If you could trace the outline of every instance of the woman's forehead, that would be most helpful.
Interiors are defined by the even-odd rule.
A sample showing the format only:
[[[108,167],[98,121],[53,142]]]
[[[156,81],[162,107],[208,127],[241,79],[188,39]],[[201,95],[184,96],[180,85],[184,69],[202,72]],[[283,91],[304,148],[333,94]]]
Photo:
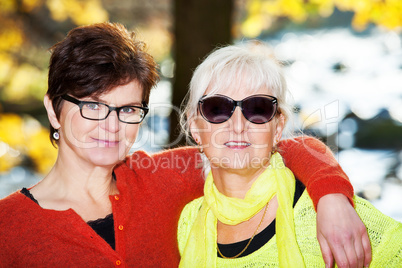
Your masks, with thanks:
[[[258,93],[271,94],[275,92],[272,92],[273,84],[272,77],[267,77],[267,74],[258,70],[252,70],[245,68],[241,68],[243,69],[235,71],[227,70],[222,70],[221,72],[213,74],[208,86],[203,95],[215,94],[220,93],[218,94],[229,93],[244,92],[252,94]]]
[[[223,95],[228,96],[235,100],[240,100],[248,96],[258,94],[265,94],[275,96],[274,92],[270,89],[265,86],[255,87],[250,87],[246,85],[238,84],[234,84],[230,86],[224,88],[214,86],[209,88],[205,91],[203,95],[212,95],[219,94]]]

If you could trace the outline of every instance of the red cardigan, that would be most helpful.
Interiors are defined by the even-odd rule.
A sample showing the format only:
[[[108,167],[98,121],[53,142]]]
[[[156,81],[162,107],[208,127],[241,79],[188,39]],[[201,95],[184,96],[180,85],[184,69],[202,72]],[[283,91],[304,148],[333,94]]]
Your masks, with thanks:
[[[140,151],[127,158],[125,162],[114,168],[120,195],[110,196],[114,217],[116,249],[114,250],[83,221],[73,210],[59,211],[43,209],[18,191],[0,201],[0,267],[114,267],[178,267],[179,255],[176,243],[176,233],[178,220],[182,209],[186,203],[202,195],[203,184],[197,164],[196,148],[182,148],[162,152],[152,156]],[[316,202],[322,194],[329,192],[340,192],[352,198],[353,189],[339,166],[329,166],[320,159],[324,158],[332,163],[336,162],[330,152],[321,151],[325,146],[316,140],[308,139],[307,143],[291,141],[284,142],[281,146],[282,153],[288,166],[293,170],[298,178],[307,185],[307,188]],[[306,148],[310,148],[311,152],[306,154]]]

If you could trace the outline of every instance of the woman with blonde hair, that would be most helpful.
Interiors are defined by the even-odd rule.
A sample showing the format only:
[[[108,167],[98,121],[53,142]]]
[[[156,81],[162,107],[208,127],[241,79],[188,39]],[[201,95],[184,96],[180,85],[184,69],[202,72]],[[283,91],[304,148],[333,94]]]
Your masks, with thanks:
[[[184,126],[199,146],[205,157],[204,162],[210,168],[204,188],[204,196],[187,204],[180,217],[178,229],[178,238],[182,267],[324,267],[324,262],[316,236],[316,214],[313,202],[302,185],[283,161],[281,154],[292,154],[276,148],[281,139],[282,134],[291,112],[288,102],[288,91],[281,68],[268,47],[261,43],[250,42],[242,45],[234,45],[218,49],[208,56],[195,70],[190,86],[190,91],[183,115]],[[367,228],[373,252],[373,259],[370,267],[399,267],[402,263],[402,224],[382,214],[366,201],[355,196],[356,211],[362,219]],[[359,267],[368,266],[368,262],[354,262],[355,249],[344,247],[345,258],[337,260],[338,267]],[[305,163],[303,159],[297,159],[309,168],[320,169],[316,164]],[[364,248],[368,246],[364,241],[360,246]],[[303,137],[299,142],[304,144]]]

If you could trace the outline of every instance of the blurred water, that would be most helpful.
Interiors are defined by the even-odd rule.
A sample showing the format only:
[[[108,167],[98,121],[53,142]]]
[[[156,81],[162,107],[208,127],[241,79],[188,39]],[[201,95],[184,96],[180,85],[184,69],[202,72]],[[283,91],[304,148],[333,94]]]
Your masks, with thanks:
[[[401,147],[402,137],[392,133],[402,133],[402,51],[402,36],[395,33],[373,29],[363,34],[357,34],[346,28],[324,29],[291,33],[281,33],[267,40],[273,47],[278,58],[285,63],[285,70],[290,89],[293,95],[295,105],[300,109],[294,121],[295,127],[324,139],[335,152],[338,160],[353,184],[356,193],[368,199],[385,214],[402,222],[402,182]]]
[[[41,175],[33,173],[28,169],[23,167],[17,166],[9,171],[0,175],[0,199],[24,187],[32,186],[38,182],[41,178]]]
[[[366,150],[353,148],[351,149],[340,151],[336,156],[343,169],[349,177],[355,190],[355,193],[369,200],[378,209],[385,214],[397,220],[402,222],[402,179],[401,151],[383,150]]]

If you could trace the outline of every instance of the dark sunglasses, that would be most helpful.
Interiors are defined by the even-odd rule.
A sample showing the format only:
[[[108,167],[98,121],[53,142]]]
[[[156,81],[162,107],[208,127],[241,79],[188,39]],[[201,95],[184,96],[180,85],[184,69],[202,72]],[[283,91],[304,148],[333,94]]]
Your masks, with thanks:
[[[199,110],[203,118],[210,123],[217,124],[227,121],[233,114],[237,106],[239,106],[245,118],[249,121],[255,124],[263,124],[269,122],[276,114],[278,105],[277,98],[269,95],[259,94],[250,96],[240,101],[236,101],[224,95],[216,94],[217,95],[204,96],[199,100],[198,105]]]

